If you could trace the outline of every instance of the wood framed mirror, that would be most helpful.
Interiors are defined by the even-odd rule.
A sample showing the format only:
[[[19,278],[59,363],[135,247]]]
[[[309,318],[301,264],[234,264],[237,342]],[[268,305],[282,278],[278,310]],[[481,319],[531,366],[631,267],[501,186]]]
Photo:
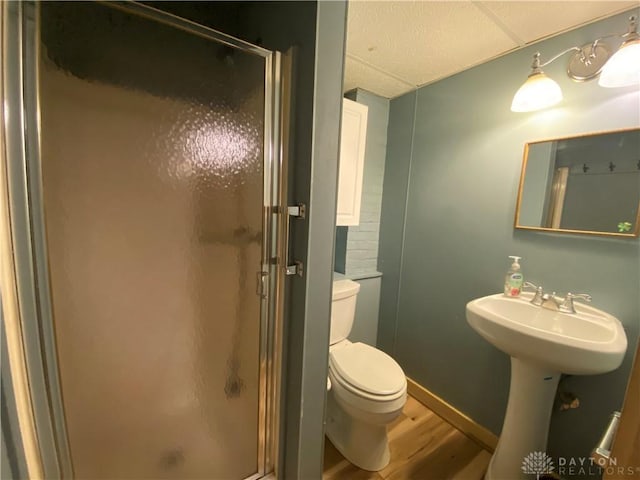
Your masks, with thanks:
[[[525,144],[514,226],[519,229],[638,238],[640,231],[640,128],[627,129],[536,141]]]

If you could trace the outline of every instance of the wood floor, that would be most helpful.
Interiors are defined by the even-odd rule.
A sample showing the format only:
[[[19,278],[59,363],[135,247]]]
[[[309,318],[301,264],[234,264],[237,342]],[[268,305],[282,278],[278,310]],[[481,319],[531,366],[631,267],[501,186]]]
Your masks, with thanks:
[[[379,472],[370,472],[359,469],[348,462],[325,437],[324,480],[481,480],[486,470],[491,454],[469,438],[439,417],[412,397],[409,397],[401,415],[389,428],[389,435],[391,459],[389,465]]]

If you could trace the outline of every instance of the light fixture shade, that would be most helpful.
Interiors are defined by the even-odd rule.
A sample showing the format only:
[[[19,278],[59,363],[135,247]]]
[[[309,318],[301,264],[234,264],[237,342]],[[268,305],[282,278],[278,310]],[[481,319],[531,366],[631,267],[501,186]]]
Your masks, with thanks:
[[[620,48],[608,61],[603,68],[598,82],[600,86],[610,88],[634,85],[640,85],[640,37],[635,39],[626,41]]]
[[[538,110],[549,107],[558,103],[563,99],[562,92],[558,84],[541,72],[531,74],[526,81],[515,94],[511,106],[511,110],[515,112],[529,112]]]

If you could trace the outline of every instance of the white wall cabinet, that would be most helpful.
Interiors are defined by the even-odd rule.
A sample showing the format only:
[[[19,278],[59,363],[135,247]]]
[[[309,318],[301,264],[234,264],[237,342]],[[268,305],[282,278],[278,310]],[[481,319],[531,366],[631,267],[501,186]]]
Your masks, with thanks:
[[[368,107],[347,99],[343,99],[339,170],[337,209],[337,226],[359,225],[365,152]]]

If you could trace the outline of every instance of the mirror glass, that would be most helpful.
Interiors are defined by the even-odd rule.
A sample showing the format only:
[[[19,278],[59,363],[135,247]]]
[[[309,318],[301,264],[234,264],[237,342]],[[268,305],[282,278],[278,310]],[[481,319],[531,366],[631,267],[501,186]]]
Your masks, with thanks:
[[[523,229],[619,236],[637,237],[639,232],[640,180],[640,128],[532,142],[525,144],[522,172],[516,210],[515,227]]]

